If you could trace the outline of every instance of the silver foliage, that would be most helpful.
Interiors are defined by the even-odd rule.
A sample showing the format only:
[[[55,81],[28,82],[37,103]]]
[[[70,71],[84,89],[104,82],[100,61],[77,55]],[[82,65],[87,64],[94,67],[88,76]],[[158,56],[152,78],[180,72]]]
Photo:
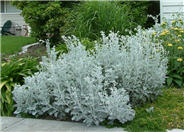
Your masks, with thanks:
[[[105,79],[106,84],[115,84],[115,88],[123,88],[129,93],[131,100],[131,104],[143,103],[148,100],[150,100],[160,93],[160,88],[162,87],[166,77],[167,69],[167,59],[165,56],[166,54],[161,44],[152,42],[152,35],[154,31],[151,29],[147,30],[143,30],[138,26],[136,35],[126,36],[120,36],[115,33],[110,33],[107,37],[102,32],[102,44],[97,44],[95,54],[96,59],[97,63],[103,67],[103,72]]]
[[[39,72],[30,77],[25,78],[25,84],[21,86],[20,85],[16,85],[13,92],[15,103],[16,101],[16,114],[20,114],[21,112],[28,113],[36,116],[45,114],[46,113],[56,117],[61,118],[69,114],[72,116],[72,120],[81,121],[88,125],[100,125],[98,124],[106,119],[108,119],[112,121],[117,119],[122,123],[133,120],[135,113],[130,104],[135,105],[135,103],[145,102],[159,94],[159,88],[161,88],[164,82],[167,66],[167,60],[165,57],[165,52],[160,44],[156,44],[151,41],[151,34],[153,33],[152,29],[144,31],[140,28],[137,29],[137,34],[133,36],[120,36],[116,33],[111,32],[107,37],[103,32],[102,35],[102,43],[96,45],[94,51],[86,51],[85,48],[75,36],[64,38],[69,51],[67,54],[63,54],[57,58],[57,53],[54,48],[50,50],[49,46],[47,47],[48,53],[48,57],[43,57],[41,64],[41,68]],[[156,52],[158,48],[160,52]]]

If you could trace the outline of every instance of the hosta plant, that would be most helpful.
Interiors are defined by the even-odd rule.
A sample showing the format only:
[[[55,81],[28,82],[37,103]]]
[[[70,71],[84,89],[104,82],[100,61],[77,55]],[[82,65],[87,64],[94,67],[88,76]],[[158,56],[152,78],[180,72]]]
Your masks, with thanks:
[[[40,70],[31,77],[25,77],[25,85],[16,85],[13,93],[16,104],[16,114],[27,113],[37,116],[47,114],[60,118],[70,115],[72,120],[77,121],[82,121],[88,125],[97,125],[106,119],[110,121],[119,120],[122,124],[133,119],[136,113],[132,108],[136,104],[145,102],[152,99],[158,95],[165,80],[165,76],[167,67],[167,60],[162,45],[151,42],[153,30],[149,30],[145,32],[140,28],[137,28],[138,33],[132,37],[126,36],[120,36],[116,33],[111,32],[107,37],[103,32],[102,35],[102,40],[95,44],[95,49],[87,50],[75,36],[64,38],[67,46],[68,53],[64,53],[58,57],[58,55],[54,48],[50,50],[48,45],[48,57],[43,57]],[[158,48],[161,52],[156,52]]]
[[[12,59],[12,60],[7,62],[3,62],[1,65],[1,86],[0,84],[1,94],[1,115],[4,116],[9,116],[13,115],[14,110],[15,110],[13,106],[14,104],[14,102],[12,98],[12,92],[15,84],[21,84],[21,86],[24,82],[24,77],[32,75],[33,73],[38,71],[39,70],[35,67],[38,65],[38,61],[37,59],[29,58],[23,58],[19,59]]]

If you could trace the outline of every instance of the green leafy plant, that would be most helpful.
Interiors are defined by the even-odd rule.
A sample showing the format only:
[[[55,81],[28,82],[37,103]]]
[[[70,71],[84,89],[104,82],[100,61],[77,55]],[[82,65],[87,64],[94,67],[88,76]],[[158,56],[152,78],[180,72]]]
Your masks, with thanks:
[[[144,1],[136,2],[129,1],[125,2],[116,2],[114,1],[112,2],[93,1],[87,2],[71,1],[12,1],[12,4],[22,11],[21,15],[22,15],[31,28],[32,36],[34,36],[39,40],[44,40],[49,39],[51,44],[56,44],[63,43],[61,37],[63,35],[71,35],[73,34],[79,37],[85,38],[89,37],[91,39],[95,39],[100,36],[100,31],[107,33],[111,30],[115,32],[120,31],[120,34],[127,34],[126,29],[132,30],[139,25],[146,27],[151,26],[147,22],[147,14],[150,14],[149,11],[154,12],[157,10],[153,9],[149,9],[149,7],[155,7],[153,2]],[[155,13],[152,14],[155,15]]]
[[[159,24],[158,32],[156,32],[153,34],[155,37],[155,41],[163,42],[162,43],[163,45],[168,52],[169,63],[168,64],[168,70],[167,86],[170,87],[174,86],[179,87],[183,87],[184,85],[184,60],[183,62],[184,56],[184,19],[180,16],[175,16],[173,19],[173,21],[167,21],[165,20],[160,26]]]
[[[26,23],[28,23],[31,28],[32,34],[32,36],[36,37],[39,40],[44,40],[49,39],[52,45],[53,44],[58,44],[61,40],[60,31],[65,24],[65,19],[67,16],[69,12],[70,7],[74,2],[53,1],[52,1],[13,1],[12,4],[16,6],[18,9],[22,10],[22,11],[21,15],[23,16]]]
[[[135,3],[134,5],[130,2],[126,2],[122,3],[113,1],[114,2],[104,1],[92,1],[88,2],[82,2],[74,8],[68,21],[69,22],[69,26],[68,26],[71,30],[71,34],[73,34],[78,37],[83,38],[88,38],[94,40],[94,39],[98,39],[100,36],[100,32],[103,31],[108,34],[110,30],[114,32],[115,32],[119,31],[120,35],[124,35],[129,33],[125,30],[127,29],[129,30],[133,30],[139,25],[143,25],[145,24],[147,19],[146,12],[147,7],[146,4],[140,4],[143,6],[138,6],[134,9]],[[144,14],[146,15],[141,15]]]
[[[19,84],[23,84],[24,82],[24,77],[32,75],[35,72],[37,72],[37,68],[35,67],[39,64],[38,63],[37,59],[29,58],[23,58],[19,59],[13,59],[10,61],[2,63],[1,68],[1,83],[0,87],[1,91],[1,115],[4,116],[9,116],[13,115],[14,107],[14,102],[12,98],[12,92],[16,83]]]

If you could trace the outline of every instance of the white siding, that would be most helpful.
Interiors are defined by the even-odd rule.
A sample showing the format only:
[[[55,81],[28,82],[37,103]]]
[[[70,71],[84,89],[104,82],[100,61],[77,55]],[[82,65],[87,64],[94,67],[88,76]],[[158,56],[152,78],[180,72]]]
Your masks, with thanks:
[[[26,30],[22,29],[23,27],[23,25],[27,25],[25,22],[23,17],[19,15],[21,14],[18,13],[0,13],[0,21],[1,19],[0,28],[0,32],[2,28],[2,27],[7,20],[12,20],[10,21],[14,22],[18,24],[19,27],[20,25],[21,30],[17,30],[15,33],[15,35],[20,36],[25,36],[26,32]],[[17,28],[19,28],[18,26]],[[30,30],[29,31],[30,33]],[[29,33],[28,34],[29,36]]]
[[[171,17],[173,14],[180,13],[184,14],[184,0],[160,0],[160,6],[161,12],[160,10],[161,18],[161,22],[163,17],[164,17],[168,19],[172,19],[172,17]]]
[[[20,15],[21,11],[21,10],[16,9],[16,7],[12,6],[10,2],[8,1],[0,1],[1,6],[0,6],[2,9],[0,11],[1,11],[0,16],[0,32],[1,30],[1,29],[4,24],[7,20],[11,20],[12,22],[16,23],[22,28],[23,25],[27,25],[24,20],[24,18]]]
[[[4,23],[8,20],[12,20],[11,21],[16,23],[21,26],[23,25],[27,25],[25,22],[23,17],[21,16],[19,15],[21,14],[16,13],[18,14],[14,13],[2,13],[0,14],[1,16],[1,27],[2,27]]]

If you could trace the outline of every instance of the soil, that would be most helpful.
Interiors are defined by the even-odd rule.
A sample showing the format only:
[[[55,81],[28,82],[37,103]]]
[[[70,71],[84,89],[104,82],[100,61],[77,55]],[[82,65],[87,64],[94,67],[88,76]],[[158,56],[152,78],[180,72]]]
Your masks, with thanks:
[[[26,53],[24,53],[20,55],[17,55],[21,57],[28,56],[36,57],[40,59],[41,59],[41,57],[46,55],[46,49],[45,45],[41,44],[37,44],[39,45],[35,45],[28,48]]]

